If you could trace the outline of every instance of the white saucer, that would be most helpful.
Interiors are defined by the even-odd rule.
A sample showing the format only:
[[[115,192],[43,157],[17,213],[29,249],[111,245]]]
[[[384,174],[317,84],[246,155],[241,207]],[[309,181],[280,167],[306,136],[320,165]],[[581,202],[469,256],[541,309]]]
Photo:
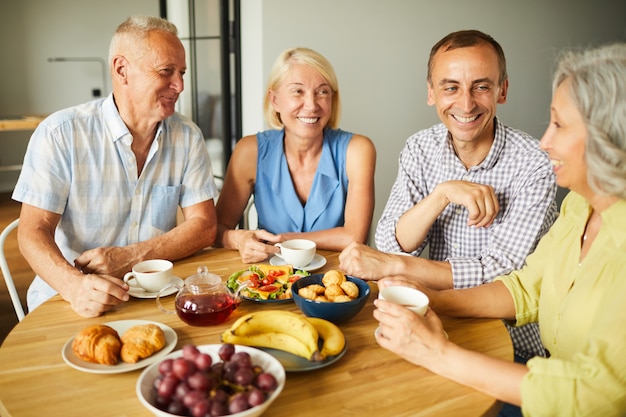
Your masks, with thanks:
[[[316,254],[313,260],[307,265],[303,267],[298,267],[294,266],[294,270],[314,271],[324,266],[327,262],[326,258],[321,255]],[[273,256],[269,261],[271,265],[276,266],[281,266],[286,265],[286,262],[281,258],[277,256]]]
[[[130,286],[128,293],[132,296],[136,298],[156,298],[159,293],[157,292],[149,292],[138,286]],[[177,292],[180,289],[176,287],[180,287],[184,285],[184,281],[180,278],[174,275],[170,281],[171,287],[161,293],[161,297],[168,296]]]

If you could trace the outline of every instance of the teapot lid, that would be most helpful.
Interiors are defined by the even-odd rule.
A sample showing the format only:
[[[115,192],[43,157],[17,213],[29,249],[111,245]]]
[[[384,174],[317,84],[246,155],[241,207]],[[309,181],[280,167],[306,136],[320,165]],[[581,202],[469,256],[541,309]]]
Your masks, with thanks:
[[[214,286],[222,283],[221,277],[213,273],[209,272],[206,266],[202,265],[197,268],[197,273],[188,277],[184,283],[192,286]]]

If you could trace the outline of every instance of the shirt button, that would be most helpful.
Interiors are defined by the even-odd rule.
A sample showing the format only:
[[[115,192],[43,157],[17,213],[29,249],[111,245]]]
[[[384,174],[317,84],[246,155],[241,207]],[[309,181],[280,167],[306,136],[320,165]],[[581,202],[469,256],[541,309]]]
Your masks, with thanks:
[[[462,179],[466,181],[468,181],[470,178],[470,176],[468,175],[464,175]]]
[[[463,211],[459,208],[457,209],[456,210],[456,214],[461,214],[462,212]]]

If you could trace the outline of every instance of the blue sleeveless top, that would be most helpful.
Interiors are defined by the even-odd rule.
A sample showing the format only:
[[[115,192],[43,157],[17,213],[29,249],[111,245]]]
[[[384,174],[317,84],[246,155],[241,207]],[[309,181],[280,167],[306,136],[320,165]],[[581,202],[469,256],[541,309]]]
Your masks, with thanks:
[[[258,151],[256,181],[254,189],[254,200],[258,216],[258,227],[275,234],[290,232],[305,232],[329,229],[344,225],[344,212],[348,186],[348,180],[346,170],[346,154],[348,144],[353,134],[339,129],[325,129],[324,134],[322,152],[307,202],[303,207],[296,193],[289,171],[283,146],[284,134],[284,130],[268,130],[257,134]]]

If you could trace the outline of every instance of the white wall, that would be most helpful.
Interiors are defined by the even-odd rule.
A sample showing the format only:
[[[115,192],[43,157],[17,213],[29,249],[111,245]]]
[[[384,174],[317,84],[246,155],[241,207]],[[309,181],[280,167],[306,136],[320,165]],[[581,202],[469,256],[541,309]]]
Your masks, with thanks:
[[[339,77],[343,103],[342,128],[367,135],[375,141],[378,150],[375,223],[381,213],[396,174],[398,154],[409,134],[437,122],[435,111],[426,105],[425,73],[427,57],[432,44],[449,32],[463,28],[476,28],[491,34],[502,44],[507,55],[510,78],[509,101],[498,110],[504,122],[540,137],[546,125],[550,98],[549,88],[551,68],[555,52],[563,47],[587,45],[626,39],[626,25],[622,22],[626,12],[625,0],[475,0],[441,0],[242,0],[243,96],[244,134],[254,133],[265,128],[262,115],[262,100],[265,81],[275,57],[284,49],[294,46],[307,46],[318,50],[332,62]],[[100,88],[102,83],[99,65],[91,63],[48,63],[46,58],[54,56],[97,56],[107,59],[109,38],[118,24],[131,14],[159,14],[158,0],[1,0],[0,5],[0,48],[3,57],[0,61],[0,115],[16,115],[28,113],[46,113],[91,99],[91,88]],[[19,163],[29,132],[0,133],[0,164]],[[12,188],[13,178],[5,179],[8,173],[0,173],[0,190]]]
[[[0,47],[3,57],[0,62],[0,115],[18,115],[26,113],[37,113],[46,114],[61,108],[81,103],[92,98],[91,92],[92,88],[102,88],[102,72],[99,64],[77,62],[51,63],[46,60],[50,57],[100,57],[108,62],[108,48],[110,40],[117,26],[130,15],[137,14],[159,15],[159,0],[46,0],[1,0],[0,5]],[[110,81],[107,88],[110,92]]]
[[[159,15],[159,0],[0,0],[0,50],[2,54],[0,61],[0,117],[15,116],[27,114],[47,114],[59,109],[84,102],[92,98],[92,88],[104,89],[101,65],[96,62],[71,62],[51,63],[46,60],[50,57],[100,57],[107,61],[110,38],[117,26],[131,14]],[[31,131],[27,131],[0,132],[0,165],[21,164]],[[0,191],[6,192],[13,190],[19,171],[0,172]],[[107,81],[107,93],[111,90],[110,81]]]
[[[502,121],[540,138],[547,124],[550,99],[550,79],[555,53],[563,47],[582,46],[626,39],[626,2],[622,0],[472,0],[315,0],[242,0],[242,41],[244,71],[263,71],[262,82],[258,76],[245,81],[257,81],[264,84],[244,89],[244,135],[263,130],[261,102],[265,81],[275,58],[284,49],[295,46],[310,47],[325,55],[332,63],[338,75],[343,104],[342,128],[370,136],[377,146],[376,201],[374,227],[381,213],[396,175],[398,154],[409,135],[438,121],[434,109],[426,105],[426,63],[431,46],[448,33],[460,29],[478,29],[490,34],[500,42],[507,56],[510,84],[508,102],[499,108],[498,113]],[[245,13],[248,8],[262,12]]]

